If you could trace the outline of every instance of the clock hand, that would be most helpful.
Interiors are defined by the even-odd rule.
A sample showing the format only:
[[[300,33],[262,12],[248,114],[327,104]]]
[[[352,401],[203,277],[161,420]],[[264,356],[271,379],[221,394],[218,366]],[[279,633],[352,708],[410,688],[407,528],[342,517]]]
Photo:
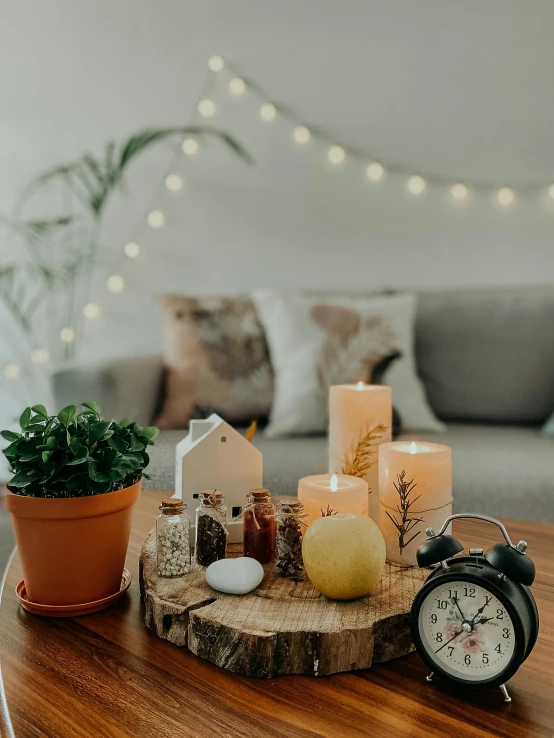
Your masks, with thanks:
[[[492,617],[486,617],[482,618],[479,618],[481,619],[475,621],[474,624],[476,625],[480,624],[484,624],[495,618]]]
[[[458,636],[464,632],[463,629],[457,633],[448,641],[444,644],[436,651],[435,650],[435,654],[439,652],[451,642],[457,638]]]
[[[458,609],[460,613],[462,620],[463,621],[467,620],[466,619],[460,608],[459,603],[457,596],[453,598],[452,599],[454,603]]]

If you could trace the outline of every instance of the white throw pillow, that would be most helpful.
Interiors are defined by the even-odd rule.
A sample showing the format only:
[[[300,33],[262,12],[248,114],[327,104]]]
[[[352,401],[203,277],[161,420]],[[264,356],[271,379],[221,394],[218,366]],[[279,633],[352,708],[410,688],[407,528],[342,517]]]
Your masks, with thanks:
[[[365,297],[325,298],[286,295],[270,289],[254,291],[252,297],[265,330],[275,374],[275,392],[266,436],[274,437],[326,432],[328,422],[328,390],[330,385],[370,379],[374,368],[387,357],[398,352],[402,356],[392,362],[383,379],[383,383],[391,386],[394,405],[400,415],[403,431],[442,431],[445,427],[434,415],[426,399],[424,388],[416,373],[413,346],[413,337],[416,297],[413,293]]]

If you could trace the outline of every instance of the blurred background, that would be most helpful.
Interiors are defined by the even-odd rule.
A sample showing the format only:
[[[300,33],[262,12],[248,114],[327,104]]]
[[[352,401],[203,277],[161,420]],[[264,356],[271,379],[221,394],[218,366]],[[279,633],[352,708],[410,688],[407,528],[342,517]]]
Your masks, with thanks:
[[[116,0],[4,0],[0,32],[2,103],[0,147],[0,358],[1,370],[0,422],[7,428],[26,403],[53,403],[49,376],[62,366],[162,351],[158,294],[239,295],[259,287],[327,293],[551,285],[554,273],[554,150],[551,139],[554,5],[546,0],[477,2],[349,0],[282,0],[278,4],[248,0]]]

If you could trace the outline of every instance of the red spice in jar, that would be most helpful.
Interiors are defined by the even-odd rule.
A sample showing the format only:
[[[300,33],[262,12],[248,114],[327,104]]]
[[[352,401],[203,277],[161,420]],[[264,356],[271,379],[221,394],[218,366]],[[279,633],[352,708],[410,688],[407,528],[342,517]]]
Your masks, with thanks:
[[[269,491],[264,489],[253,489],[247,497],[247,509],[244,515],[244,556],[254,558],[262,564],[271,563],[274,557],[275,539],[275,531],[274,510]]]

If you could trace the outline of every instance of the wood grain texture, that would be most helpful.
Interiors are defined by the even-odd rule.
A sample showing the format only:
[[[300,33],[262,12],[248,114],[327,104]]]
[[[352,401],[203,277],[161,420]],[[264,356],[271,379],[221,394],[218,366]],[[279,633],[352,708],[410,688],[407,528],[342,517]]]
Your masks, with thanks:
[[[142,548],[140,560],[140,587],[146,611],[145,622],[157,635],[189,650],[216,665],[238,674],[261,678],[267,678],[288,674],[319,676],[368,668],[373,664],[404,656],[413,650],[409,629],[409,614],[413,598],[429,574],[424,571],[387,563],[381,582],[372,595],[350,602],[334,602],[320,595],[308,579],[297,583],[277,575],[272,564],[264,565],[265,579],[255,591],[241,597],[215,592],[205,581],[205,569],[195,564],[187,576],[179,579],[158,578],[157,574],[155,533],[151,531]],[[235,545],[233,554],[242,555],[242,547]]]
[[[529,542],[529,552],[537,566],[537,580],[533,587],[541,617],[541,629],[536,649],[508,685],[514,702],[504,705],[497,690],[470,693],[455,690],[438,681],[429,686],[425,681],[426,670],[417,653],[363,671],[333,675],[320,679],[304,676],[287,676],[266,680],[252,679],[227,672],[154,635],[145,626],[138,588],[138,559],[143,540],[152,528],[162,494],[144,493],[136,508],[127,564],[135,579],[127,597],[106,611],[75,619],[49,620],[30,615],[19,607],[13,590],[22,573],[16,557],[10,565],[0,607],[0,661],[2,672],[2,691],[0,695],[0,735],[21,738],[145,738],[284,737],[291,738],[380,736],[427,738],[431,735],[470,738],[553,736],[554,723],[554,527],[507,521],[508,532],[517,540],[523,538]],[[495,528],[478,522],[462,521],[453,529],[466,545],[486,547],[497,541]]]

